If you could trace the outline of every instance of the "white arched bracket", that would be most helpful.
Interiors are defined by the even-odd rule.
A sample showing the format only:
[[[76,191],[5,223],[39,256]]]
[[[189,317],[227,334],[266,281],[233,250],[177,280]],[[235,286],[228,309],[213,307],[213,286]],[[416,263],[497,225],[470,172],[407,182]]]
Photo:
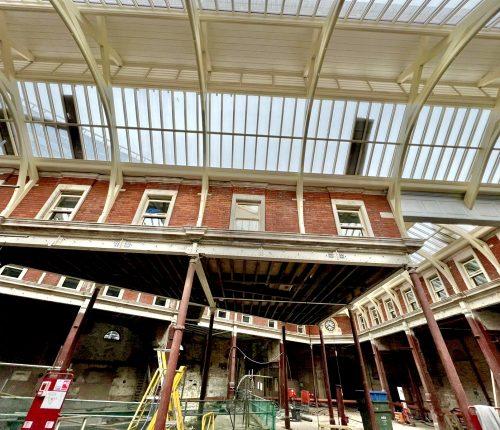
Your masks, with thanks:
[[[454,292],[458,294],[460,290],[454,278],[450,269],[446,264],[425,251],[420,250],[416,252],[421,256],[427,261],[449,282],[452,287]]]
[[[308,62],[306,86],[307,104],[304,120],[304,132],[301,147],[301,155],[299,175],[296,188],[297,208],[298,212],[299,230],[301,234],[305,233],[304,215],[303,182],[305,157],[307,137],[314,98],[318,83],[321,69],[330,40],[344,2],[344,0],[338,0],[331,8],[325,22],[322,27],[321,32],[318,39],[319,43],[314,47],[313,52]]]
[[[490,248],[484,241],[475,237],[468,232],[457,226],[451,225],[447,225],[445,226],[441,226],[460,236],[464,239],[474,248],[484,256],[493,266],[496,270],[499,275],[500,273],[500,264]]]
[[[0,16],[0,45],[2,49],[2,53],[4,66],[4,72],[0,71],[0,92],[8,108],[9,113],[12,118],[16,136],[16,147],[20,160],[17,183],[16,188],[8,203],[1,213],[0,218],[8,217],[30,190],[37,182],[39,177],[37,168],[33,154],[26,122],[24,116],[21,98],[15,77],[15,72],[12,54],[12,47],[3,13]]]
[[[500,136],[500,95],[498,94],[495,106],[490,113],[483,135],[479,144],[479,148],[471,168],[471,175],[464,198],[464,204],[470,209],[472,209],[475,203],[488,161],[497,140]]]
[[[208,170],[209,161],[208,156],[207,116],[206,115],[207,101],[208,61],[208,55],[206,31],[203,30],[201,25],[197,7],[192,0],[186,0],[185,5],[189,20],[193,38],[196,58],[199,84],[202,131],[203,151],[203,166],[202,187],[200,197],[200,201],[199,212],[196,226],[201,227],[208,196],[209,185]]]
[[[398,144],[394,158],[392,174],[393,179],[389,191],[389,199],[396,215],[401,214],[401,178],[405,160],[411,138],[420,112],[435,86],[456,57],[492,17],[500,11],[500,2],[496,0],[484,0],[475,9],[462,20],[450,34],[427,52],[420,52],[415,63],[402,73],[401,79],[406,79],[413,74],[412,91],[405,111],[398,139]],[[414,85],[421,80],[415,76],[421,73],[423,65],[439,54],[442,54],[438,63],[418,95],[412,94],[414,91],[418,91],[418,85]]]
[[[379,315],[380,319],[382,319],[383,312],[382,311],[382,307],[381,303],[377,300],[373,298],[369,297],[369,301],[373,304]]]
[[[62,0],[49,0],[71,33],[83,56],[95,81],[109,129],[111,150],[111,166],[109,187],[104,207],[98,221],[102,223],[105,221],[114,203],[123,184],[123,179],[120,161],[120,155],[112,88],[110,80],[110,61],[111,53],[114,52],[107,41],[104,20],[99,21],[99,29],[94,29],[92,25],[80,12],[73,2]],[[100,71],[85,35],[84,28],[90,31],[100,46],[102,59],[103,72]],[[116,61],[120,61],[115,52],[113,56]]]

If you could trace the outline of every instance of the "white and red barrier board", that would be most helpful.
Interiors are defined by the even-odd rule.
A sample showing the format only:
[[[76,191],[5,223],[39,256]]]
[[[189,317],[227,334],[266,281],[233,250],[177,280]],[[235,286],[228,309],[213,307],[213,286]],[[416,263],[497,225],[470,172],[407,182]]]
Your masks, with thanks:
[[[42,430],[51,429],[55,428],[61,410],[73,378],[72,374],[68,373],[48,372],[44,377],[32,403],[32,404],[21,429]]]

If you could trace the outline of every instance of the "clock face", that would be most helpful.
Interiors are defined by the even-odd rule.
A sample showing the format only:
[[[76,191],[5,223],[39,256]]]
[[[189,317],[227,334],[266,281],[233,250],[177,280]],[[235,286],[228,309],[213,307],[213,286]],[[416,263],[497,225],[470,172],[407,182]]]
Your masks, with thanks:
[[[328,319],[325,323],[324,325],[327,330],[330,331],[334,331],[336,326],[335,321],[332,319]]]

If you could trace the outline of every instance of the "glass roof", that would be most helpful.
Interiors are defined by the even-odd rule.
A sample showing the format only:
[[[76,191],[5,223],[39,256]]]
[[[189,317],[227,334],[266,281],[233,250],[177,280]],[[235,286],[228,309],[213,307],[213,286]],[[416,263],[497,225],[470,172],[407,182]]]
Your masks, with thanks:
[[[207,99],[209,167],[280,172],[299,172],[306,100],[301,98],[209,93]],[[319,174],[354,174],[373,177],[389,177],[405,108],[405,104],[361,101],[314,99],[306,143],[304,172]],[[203,144],[199,95],[194,92],[136,88],[115,88],[113,92],[121,161],[127,162],[199,167],[203,165]],[[111,151],[107,123],[94,85],[21,82],[19,85],[34,153],[37,157],[60,158],[73,158],[72,141],[78,137],[82,147],[82,158],[90,160],[109,160]],[[403,170],[403,178],[442,181],[467,181],[490,113],[489,109],[465,107],[424,106],[417,122]],[[500,138],[486,166],[483,183],[500,184]]]
[[[451,25],[456,25],[479,4],[481,0],[345,0],[338,19],[345,21],[359,21],[410,24]],[[196,0],[199,8],[204,11],[223,12],[287,16],[322,17],[327,15],[333,4],[333,0]],[[74,0],[75,3],[93,6],[97,5],[122,7],[184,10],[184,0]],[[486,28],[500,28],[500,13],[488,23]]]

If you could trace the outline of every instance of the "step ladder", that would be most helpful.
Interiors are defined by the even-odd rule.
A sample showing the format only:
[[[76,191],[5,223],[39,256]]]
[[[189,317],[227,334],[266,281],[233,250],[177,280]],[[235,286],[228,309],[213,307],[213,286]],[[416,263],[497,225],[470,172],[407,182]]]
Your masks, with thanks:
[[[157,351],[157,355],[159,366],[155,372],[127,429],[128,430],[153,430],[156,421],[159,396],[163,381],[163,377],[167,369],[167,361],[165,351]],[[180,399],[179,387],[186,370],[185,366],[181,366],[176,372],[173,383],[171,399],[167,416],[166,429],[185,430]]]

